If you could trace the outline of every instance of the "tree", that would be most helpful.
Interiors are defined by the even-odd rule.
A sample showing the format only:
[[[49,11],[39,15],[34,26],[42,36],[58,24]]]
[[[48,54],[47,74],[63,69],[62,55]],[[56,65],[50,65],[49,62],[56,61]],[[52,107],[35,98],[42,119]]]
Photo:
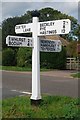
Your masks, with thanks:
[[[15,25],[21,23],[20,21],[21,21],[19,17],[15,17],[13,18],[9,18],[3,21],[2,26],[2,46],[4,50],[7,46],[6,43],[6,37],[9,35],[16,35],[15,32]]]

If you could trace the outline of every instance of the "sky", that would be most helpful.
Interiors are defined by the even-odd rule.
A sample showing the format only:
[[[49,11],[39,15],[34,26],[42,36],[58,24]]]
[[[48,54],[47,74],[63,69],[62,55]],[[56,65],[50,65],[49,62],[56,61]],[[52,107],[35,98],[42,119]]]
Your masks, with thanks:
[[[50,7],[57,10],[61,11],[61,12],[72,16],[76,18],[77,20],[78,18],[78,1],[80,0],[65,0],[65,3],[64,0],[38,0],[40,1],[36,0],[18,0],[16,1],[18,2],[14,2],[17,0],[1,0],[3,1],[0,0],[1,1],[0,4],[0,13],[2,13],[2,19],[0,16],[0,22],[5,19],[9,17],[19,16],[24,14],[26,11],[30,10],[34,10],[38,9],[39,10],[46,7]],[[36,2],[37,1],[39,2]]]

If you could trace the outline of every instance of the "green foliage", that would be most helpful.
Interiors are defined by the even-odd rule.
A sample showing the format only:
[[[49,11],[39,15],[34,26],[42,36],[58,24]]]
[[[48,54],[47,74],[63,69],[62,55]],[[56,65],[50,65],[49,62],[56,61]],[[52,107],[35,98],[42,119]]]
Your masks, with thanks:
[[[31,62],[32,53],[30,48],[19,48],[18,52],[17,53],[17,66],[21,67],[28,66],[26,67],[31,67],[32,60]]]
[[[73,76],[75,78],[80,78],[80,72],[70,75]]]
[[[13,51],[10,47],[9,49],[3,50],[3,65],[5,66],[10,65],[8,66],[15,65],[16,65],[16,61],[17,61],[17,66],[20,67],[25,67],[29,68],[30,67],[31,69],[32,63],[32,50],[29,48],[20,48],[15,52],[17,52],[15,56],[15,54],[14,49]],[[54,52],[50,53],[41,52],[40,60],[41,64],[40,62],[41,68],[54,69],[65,69],[66,67],[66,52],[64,48],[63,49],[60,53],[52,53]],[[15,62],[11,62],[14,60]]]
[[[70,57],[77,57],[78,56],[77,49],[77,41],[71,41],[67,46],[66,48],[67,52],[67,56]]]
[[[12,66],[0,66],[0,70],[4,70],[13,71],[22,71],[22,72],[27,71],[31,71],[33,70],[29,67],[28,69],[28,67],[24,67]]]
[[[74,99],[69,97],[53,96],[42,96],[43,98],[39,106],[32,106],[30,103],[30,96],[24,96],[22,97],[17,97],[3,100],[2,107],[3,111],[2,114],[3,118],[7,118],[5,119],[12,118],[17,118],[15,119],[22,118],[27,118],[25,119],[30,118],[28,119],[32,118],[32,120],[33,120],[33,118],[35,119],[40,118],[42,120],[46,119],[44,118],[51,120],[72,120],[70,119],[75,120],[79,120],[80,116],[79,114],[80,110],[79,103],[77,98],[75,99],[74,97]],[[80,99],[79,100],[80,102]]]
[[[15,65],[15,57],[14,50],[10,49],[12,48],[8,48],[4,50],[3,49],[2,56],[2,65],[6,66]]]
[[[48,8],[41,8],[43,9],[39,10],[40,14],[40,18],[39,16],[40,21],[47,21],[50,20],[48,21],[53,20],[64,19],[68,17],[66,14],[62,14],[60,11],[56,10],[52,9],[54,8],[46,7]]]
[[[23,25],[25,23],[31,23],[32,21],[32,16],[31,15],[32,11],[28,11],[23,15],[21,17]]]
[[[16,17],[12,18],[9,18],[3,21],[2,26],[2,45],[3,49],[7,47],[6,42],[6,37],[9,35],[16,35],[15,32],[15,25],[17,24],[21,24],[22,22],[22,21],[21,17]]]
[[[80,42],[80,24],[79,24],[77,29],[75,29],[74,33],[75,31],[75,33],[78,37],[78,38]]]
[[[65,69],[66,67],[66,51],[63,47],[62,50],[60,53],[53,53],[55,52],[49,53],[41,52],[41,67],[47,68],[50,69]]]

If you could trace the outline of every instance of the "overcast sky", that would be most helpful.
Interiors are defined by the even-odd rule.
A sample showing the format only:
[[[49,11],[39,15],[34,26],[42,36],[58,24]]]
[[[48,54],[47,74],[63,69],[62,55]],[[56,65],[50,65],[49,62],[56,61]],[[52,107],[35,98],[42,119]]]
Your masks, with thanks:
[[[46,7],[50,7],[57,10],[62,11],[60,12],[65,13],[74,17],[77,19],[78,19],[78,0],[65,0],[65,2],[62,1],[64,0],[39,0],[39,2],[34,2],[38,0],[31,0],[32,2],[29,1],[29,3],[28,0],[17,0],[17,3],[16,1],[15,3],[16,0],[3,0],[0,4],[0,13],[2,13],[2,20],[6,19],[6,18],[15,16],[19,16],[23,14],[27,11],[29,10],[33,10],[38,9],[38,10]],[[0,18],[0,23],[1,21],[1,16]],[[1,5],[2,7],[2,12],[1,9]],[[26,2],[24,1],[28,1]],[[47,2],[44,2],[45,1]]]

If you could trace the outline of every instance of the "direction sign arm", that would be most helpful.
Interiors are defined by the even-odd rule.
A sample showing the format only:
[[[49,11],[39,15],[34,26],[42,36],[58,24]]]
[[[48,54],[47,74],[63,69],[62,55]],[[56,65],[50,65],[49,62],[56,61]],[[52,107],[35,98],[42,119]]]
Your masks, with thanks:
[[[17,34],[24,33],[28,33],[32,32],[32,23],[27,23],[29,24],[24,24],[16,25],[15,28],[15,33]]]
[[[9,36],[9,34],[6,38],[6,44],[9,45],[9,38],[8,40]]]

